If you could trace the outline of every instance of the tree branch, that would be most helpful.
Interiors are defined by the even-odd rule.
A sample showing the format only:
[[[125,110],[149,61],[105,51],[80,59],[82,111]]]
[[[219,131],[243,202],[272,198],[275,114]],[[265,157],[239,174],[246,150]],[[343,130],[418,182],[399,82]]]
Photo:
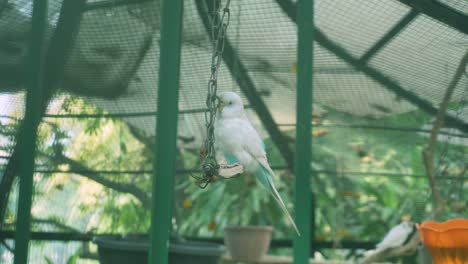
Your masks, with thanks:
[[[442,197],[436,182],[433,161],[433,155],[437,140],[438,134],[444,123],[445,112],[446,112],[451,97],[468,64],[468,50],[462,58],[458,67],[446,91],[436,116],[427,147],[423,151],[423,159],[425,166],[427,176],[434,201],[435,208],[433,214],[428,218],[436,218],[444,211],[445,205],[445,201]],[[420,241],[420,235],[415,234],[409,242],[400,247],[392,248],[382,251],[376,251],[367,256],[362,260],[361,264],[365,264],[377,262],[388,258],[393,257],[413,254],[415,252]]]
[[[38,218],[33,218],[32,221],[33,223],[44,224],[49,224],[59,228],[63,230],[74,232],[80,232],[80,231],[63,223],[57,219],[53,218],[42,219]]]
[[[435,209],[433,215],[434,219],[441,213],[442,213],[445,207],[445,202],[441,195],[438,187],[436,182],[434,169],[433,158],[434,151],[437,141],[438,134],[440,130],[444,124],[444,117],[451,97],[457,85],[463,74],[468,63],[468,50],[462,58],[458,67],[447,89],[442,102],[437,113],[432,130],[431,131],[430,138],[427,147],[423,151],[423,158],[428,179],[430,187],[434,201]]]
[[[82,176],[92,180],[107,187],[120,192],[125,193],[131,194],[141,202],[144,208],[149,209],[150,207],[150,198],[147,193],[143,190],[133,185],[120,183],[117,183],[106,178],[97,173],[92,172],[92,170],[78,161],[71,159],[61,154],[56,157],[55,162],[59,164],[67,164],[70,168],[71,171],[76,171]]]
[[[62,4],[58,20],[57,25],[47,47],[47,51],[45,52],[44,69],[42,83],[45,88],[45,93],[42,98],[40,114],[41,119],[49,104],[61,78],[65,64],[83,13],[82,10],[86,3],[86,0],[65,0]],[[20,150],[22,142],[17,141],[11,155],[6,168],[0,181],[0,230],[4,222],[10,193],[14,180],[18,174],[21,166],[20,161]],[[17,138],[20,139],[24,129],[23,121],[18,129],[18,134]],[[35,124],[34,130],[40,124]]]
[[[155,146],[155,144],[154,137],[149,137],[144,134],[140,129],[126,122],[127,125],[129,129],[129,131],[135,139],[136,139],[142,143],[151,150],[154,150]]]
[[[414,234],[410,241],[404,245],[400,247],[396,248],[390,248],[386,250],[382,251],[377,251],[369,255],[363,259],[360,263],[361,264],[368,264],[378,262],[388,258],[400,256],[410,255],[414,253],[416,251],[417,247],[420,242],[420,237],[418,234]]]

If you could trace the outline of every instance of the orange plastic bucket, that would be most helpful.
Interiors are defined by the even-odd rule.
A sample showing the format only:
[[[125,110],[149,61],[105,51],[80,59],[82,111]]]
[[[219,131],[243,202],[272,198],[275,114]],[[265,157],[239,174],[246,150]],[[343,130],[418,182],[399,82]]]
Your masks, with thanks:
[[[453,219],[448,221],[440,223],[432,221],[426,221],[417,226],[423,243],[431,253],[433,263],[438,264],[468,264],[468,219]]]

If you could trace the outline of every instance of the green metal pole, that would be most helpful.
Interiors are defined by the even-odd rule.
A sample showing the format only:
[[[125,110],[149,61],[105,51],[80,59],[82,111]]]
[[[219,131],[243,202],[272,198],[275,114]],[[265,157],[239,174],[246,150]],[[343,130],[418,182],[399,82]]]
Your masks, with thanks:
[[[293,243],[295,264],[304,264],[309,263],[311,244],[314,235],[312,215],[313,211],[312,205],[313,205],[310,181],[311,173],[311,128],[312,108],[313,52],[313,0],[298,0],[297,7],[297,27],[298,35],[297,58],[297,76],[296,121],[297,125],[296,130],[295,176],[295,210],[296,222],[302,236],[296,236]]]
[[[42,54],[43,48],[45,31],[47,23],[47,1],[39,0],[35,0],[33,5],[32,26],[29,44],[29,55],[26,106],[24,121],[24,128],[19,136],[18,144],[21,144],[21,154],[19,175],[20,175],[19,195],[17,217],[16,228],[14,264],[26,264],[28,259],[28,254],[30,235],[30,226],[33,183],[34,159],[35,155],[37,131],[37,124],[40,122],[42,97],[44,93],[42,84],[43,70],[43,58]]]
[[[151,239],[149,259],[149,264],[164,264],[168,263],[168,249],[172,215],[173,181],[175,172],[177,127],[180,54],[182,24],[183,0],[162,0],[160,55],[157,118],[155,153],[155,172],[152,185],[151,228]]]

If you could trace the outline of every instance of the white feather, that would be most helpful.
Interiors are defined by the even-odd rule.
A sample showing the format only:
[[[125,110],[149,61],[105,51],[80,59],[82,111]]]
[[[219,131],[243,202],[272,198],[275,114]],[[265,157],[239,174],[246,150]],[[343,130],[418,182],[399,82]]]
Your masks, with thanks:
[[[244,171],[251,174],[257,174],[260,166],[264,168],[273,176],[274,174],[268,163],[265,150],[264,150],[262,141],[259,135],[245,115],[241,98],[236,94],[232,92],[226,92],[219,95],[220,99],[225,106],[221,112],[218,112],[218,116],[215,123],[215,140],[217,150],[222,152],[231,154],[236,157],[237,161],[244,167]],[[271,179],[268,179],[269,186],[275,199],[278,203],[297,233],[300,234],[294,222],[275,187]]]
[[[385,236],[381,242],[376,245],[376,250],[381,251],[391,248],[402,246],[410,234],[412,233],[413,229],[413,223],[407,221],[403,221],[398,225],[393,227]]]

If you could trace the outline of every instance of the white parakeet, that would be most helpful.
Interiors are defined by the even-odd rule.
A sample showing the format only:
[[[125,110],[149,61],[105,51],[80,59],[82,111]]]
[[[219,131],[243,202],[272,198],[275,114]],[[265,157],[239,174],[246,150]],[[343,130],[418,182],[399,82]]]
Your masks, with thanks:
[[[263,143],[260,137],[249,121],[244,110],[243,103],[241,97],[233,92],[224,92],[218,96],[219,102],[218,111],[214,129],[217,147],[217,151],[223,154],[226,161],[230,164],[238,163],[243,166],[244,171],[257,177],[264,187],[268,189],[286,215],[289,221],[299,236],[300,234],[295,223],[275,187],[273,181],[273,172],[268,163]]]
[[[394,248],[399,247],[404,245],[414,232],[415,227],[413,222],[408,221],[402,221],[401,223],[393,227],[385,236],[381,242],[376,245],[376,249],[371,252],[375,254],[379,252],[384,251],[390,248]]]

